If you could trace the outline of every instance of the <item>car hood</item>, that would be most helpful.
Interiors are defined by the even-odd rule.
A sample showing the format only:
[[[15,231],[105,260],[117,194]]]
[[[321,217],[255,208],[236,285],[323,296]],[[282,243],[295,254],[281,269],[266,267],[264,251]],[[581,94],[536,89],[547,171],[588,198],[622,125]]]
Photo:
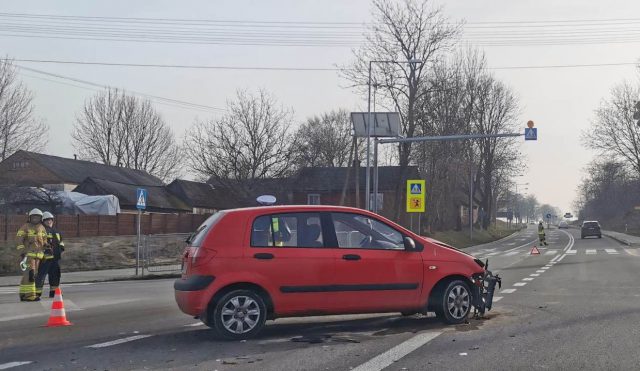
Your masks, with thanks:
[[[470,254],[466,252],[440,241],[430,238],[426,237],[422,237],[429,245],[433,247],[433,255],[435,259],[442,261],[466,261],[474,266],[478,264],[484,267],[484,263]]]

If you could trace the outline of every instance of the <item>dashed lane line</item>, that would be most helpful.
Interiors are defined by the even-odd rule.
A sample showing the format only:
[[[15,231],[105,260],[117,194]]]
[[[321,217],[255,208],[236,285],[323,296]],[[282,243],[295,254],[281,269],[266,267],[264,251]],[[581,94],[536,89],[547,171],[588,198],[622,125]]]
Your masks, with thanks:
[[[524,282],[516,282],[518,283],[514,283],[513,286],[520,287],[524,286],[528,283]]]
[[[101,348],[117,345],[129,342],[146,338],[153,336],[154,335],[134,335],[136,336],[132,336],[115,340],[107,342],[85,346],[88,348],[92,348],[96,349]]]
[[[533,273],[535,274],[530,274],[531,277],[538,277],[541,275],[538,273]]]
[[[426,344],[440,335],[443,331],[429,331],[417,335],[360,365],[352,369],[354,371],[378,371],[383,370],[402,358]]]
[[[11,368],[25,365],[33,363],[33,361],[24,361],[20,362],[12,362],[1,364],[0,365],[0,370],[3,370]]]
[[[514,292],[518,289],[504,289],[500,291],[502,294],[509,294]]]
[[[532,277],[526,277],[521,279],[524,281],[532,281],[535,279]]]
[[[597,250],[595,249],[589,249],[585,250],[586,254],[589,255],[593,255],[597,254]]]
[[[605,249],[605,251],[609,254],[619,254],[617,250],[615,249]]]
[[[550,250],[546,251],[544,255],[553,255],[557,254],[557,250]]]
[[[504,298],[500,296],[496,296],[494,297],[493,298],[493,303],[497,302],[503,299]]]

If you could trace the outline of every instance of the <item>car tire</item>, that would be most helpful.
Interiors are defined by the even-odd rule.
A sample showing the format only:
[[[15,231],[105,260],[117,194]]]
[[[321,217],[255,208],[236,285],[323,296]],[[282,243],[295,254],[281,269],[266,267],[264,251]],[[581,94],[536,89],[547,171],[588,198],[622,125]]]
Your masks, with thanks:
[[[441,296],[435,310],[436,316],[444,322],[444,323],[452,325],[464,323],[467,319],[471,311],[473,301],[471,291],[468,284],[464,281],[460,280],[453,280],[444,287]]]
[[[241,289],[231,291],[222,296],[215,304],[211,314],[212,318],[209,321],[213,323],[213,327],[216,333],[224,339],[233,340],[243,340],[256,336],[262,329],[266,321],[267,314],[267,310],[264,299],[254,291]]]
[[[597,236],[599,237],[597,238],[600,238],[601,240],[602,236],[601,234]]]

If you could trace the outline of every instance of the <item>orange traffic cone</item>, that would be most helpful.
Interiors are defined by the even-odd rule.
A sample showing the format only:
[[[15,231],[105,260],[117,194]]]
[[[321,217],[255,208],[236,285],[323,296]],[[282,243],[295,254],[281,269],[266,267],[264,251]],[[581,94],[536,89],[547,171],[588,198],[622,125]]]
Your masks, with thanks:
[[[46,327],[69,326],[73,324],[66,319],[66,314],[62,297],[62,293],[60,288],[55,289],[55,295],[53,301],[51,309],[51,313]]]
[[[530,253],[530,255],[539,255],[540,253],[540,252],[536,246],[534,245],[531,250]]]

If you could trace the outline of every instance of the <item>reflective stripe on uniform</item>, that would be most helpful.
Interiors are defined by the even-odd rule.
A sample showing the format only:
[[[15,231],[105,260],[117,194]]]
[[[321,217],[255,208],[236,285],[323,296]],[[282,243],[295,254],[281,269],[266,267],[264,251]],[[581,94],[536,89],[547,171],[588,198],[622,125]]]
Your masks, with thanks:
[[[61,237],[60,233],[56,233],[56,237],[58,241],[61,241]]]
[[[25,234],[24,230],[19,230],[17,233],[17,237],[23,237]]]
[[[35,283],[31,283],[33,284],[20,285],[19,288],[19,292],[20,294],[24,294],[35,293],[36,291]]]
[[[18,251],[19,250],[23,249],[26,247],[22,244],[21,244],[16,247]]]
[[[28,257],[30,257],[36,259],[43,259],[44,255],[44,253],[40,252],[35,253],[31,252],[30,252],[25,255]]]

